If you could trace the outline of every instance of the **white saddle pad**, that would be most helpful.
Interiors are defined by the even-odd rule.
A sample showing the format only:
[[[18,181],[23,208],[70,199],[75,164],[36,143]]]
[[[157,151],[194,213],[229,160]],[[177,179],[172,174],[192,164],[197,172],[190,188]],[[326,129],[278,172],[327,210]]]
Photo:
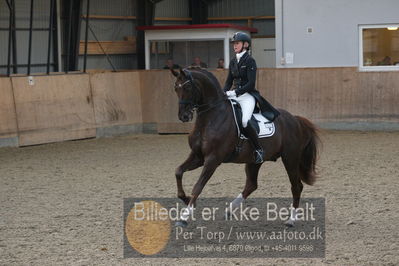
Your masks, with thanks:
[[[257,121],[259,128],[258,137],[260,138],[264,138],[273,136],[275,132],[275,127],[274,122],[271,122],[260,113],[254,113],[253,115]],[[231,106],[232,104],[233,113],[237,129],[238,135],[239,135],[241,139],[248,139],[240,132],[239,128],[238,123],[241,123],[241,121],[237,121],[237,118],[234,109],[235,109],[235,105],[239,103],[234,101],[234,102],[230,100]]]
[[[261,138],[270,137],[274,135],[275,131],[275,126],[273,122],[271,122],[267,119],[261,114],[260,113],[256,113],[254,114],[253,114],[257,121],[258,121],[259,131],[258,135],[260,139]]]

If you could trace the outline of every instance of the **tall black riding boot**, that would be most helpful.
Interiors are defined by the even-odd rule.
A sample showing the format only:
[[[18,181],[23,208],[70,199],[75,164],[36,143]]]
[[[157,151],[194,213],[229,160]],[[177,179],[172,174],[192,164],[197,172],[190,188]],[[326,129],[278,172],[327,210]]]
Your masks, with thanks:
[[[255,163],[258,164],[262,163],[264,154],[263,150],[260,144],[259,143],[258,135],[256,131],[249,122],[247,125],[247,127],[243,128],[243,131],[244,135],[248,138],[254,147],[255,149]]]

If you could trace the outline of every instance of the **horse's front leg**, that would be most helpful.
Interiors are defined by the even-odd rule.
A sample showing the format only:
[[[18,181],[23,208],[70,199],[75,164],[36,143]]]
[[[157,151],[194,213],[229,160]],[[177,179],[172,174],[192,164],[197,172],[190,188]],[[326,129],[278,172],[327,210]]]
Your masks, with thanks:
[[[197,182],[194,186],[192,191],[192,195],[188,205],[185,211],[181,216],[181,220],[176,223],[177,226],[185,226],[187,225],[187,221],[191,215],[197,199],[206,184],[215,171],[217,167],[221,164],[222,161],[217,159],[215,156],[208,156],[205,160],[203,169],[199,178]]]
[[[186,195],[183,188],[182,181],[183,173],[187,171],[193,170],[203,165],[203,159],[199,158],[192,150],[188,158],[178,167],[177,168],[175,172],[177,187],[177,193],[179,198],[187,205],[188,205],[191,198],[186,196]]]

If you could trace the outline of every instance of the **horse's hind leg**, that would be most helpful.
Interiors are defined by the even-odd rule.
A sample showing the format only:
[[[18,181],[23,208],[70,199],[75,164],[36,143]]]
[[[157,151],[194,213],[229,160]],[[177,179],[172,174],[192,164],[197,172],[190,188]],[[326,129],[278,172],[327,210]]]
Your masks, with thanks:
[[[290,181],[291,185],[291,189],[293,197],[293,208],[294,208],[291,213],[290,219],[286,222],[286,225],[291,226],[293,226],[296,219],[296,210],[299,206],[300,199],[301,193],[303,189],[303,185],[300,178],[299,171],[299,159],[296,159],[291,153],[291,156],[283,156],[283,158],[282,159]]]
[[[239,194],[236,199],[233,200],[230,205],[230,210],[227,211],[226,216],[228,220],[230,216],[230,212],[240,206],[241,203],[253,192],[257,189],[257,182],[259,170],[261,166],[261,164],[257,164],[247,163],[245,168],[246,176],[246,182],[245,187],[242,193]]]
[[[187,205],[189,204],[191,198],[186,196],[186,195],[183,188],[182,181],[183,173],[187,171],[193,170],[203,165],[203,159],[199,158],[198,157],[195,153],[191,152],[188,158],[176,169],[175,173],[177,185],[177,193],[179,198]]]

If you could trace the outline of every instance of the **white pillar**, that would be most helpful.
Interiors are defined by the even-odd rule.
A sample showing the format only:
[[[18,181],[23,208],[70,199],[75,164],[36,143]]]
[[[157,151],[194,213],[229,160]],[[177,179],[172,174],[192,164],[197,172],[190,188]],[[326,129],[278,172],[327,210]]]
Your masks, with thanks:
[[[150,42],[147,38],[146,36],[145,39],[145,69],[148,70],[150,69]]]
[[[276,51],[275,53],[276,67],[278,68],[282,68],[286,66],[281,64],[283,56],[284,58],[285,56],[284,41],[284,33],[285,35],[284,28],[284,0],[276,0],[275,3],[275,30],[276,28],[275,37],[275,47]]]
[[[230,61],[230,46],[229,44],[230,40],[228,36],[226,36],[228,37],[224,39],[224,68],[227,69],[228,69]]]

